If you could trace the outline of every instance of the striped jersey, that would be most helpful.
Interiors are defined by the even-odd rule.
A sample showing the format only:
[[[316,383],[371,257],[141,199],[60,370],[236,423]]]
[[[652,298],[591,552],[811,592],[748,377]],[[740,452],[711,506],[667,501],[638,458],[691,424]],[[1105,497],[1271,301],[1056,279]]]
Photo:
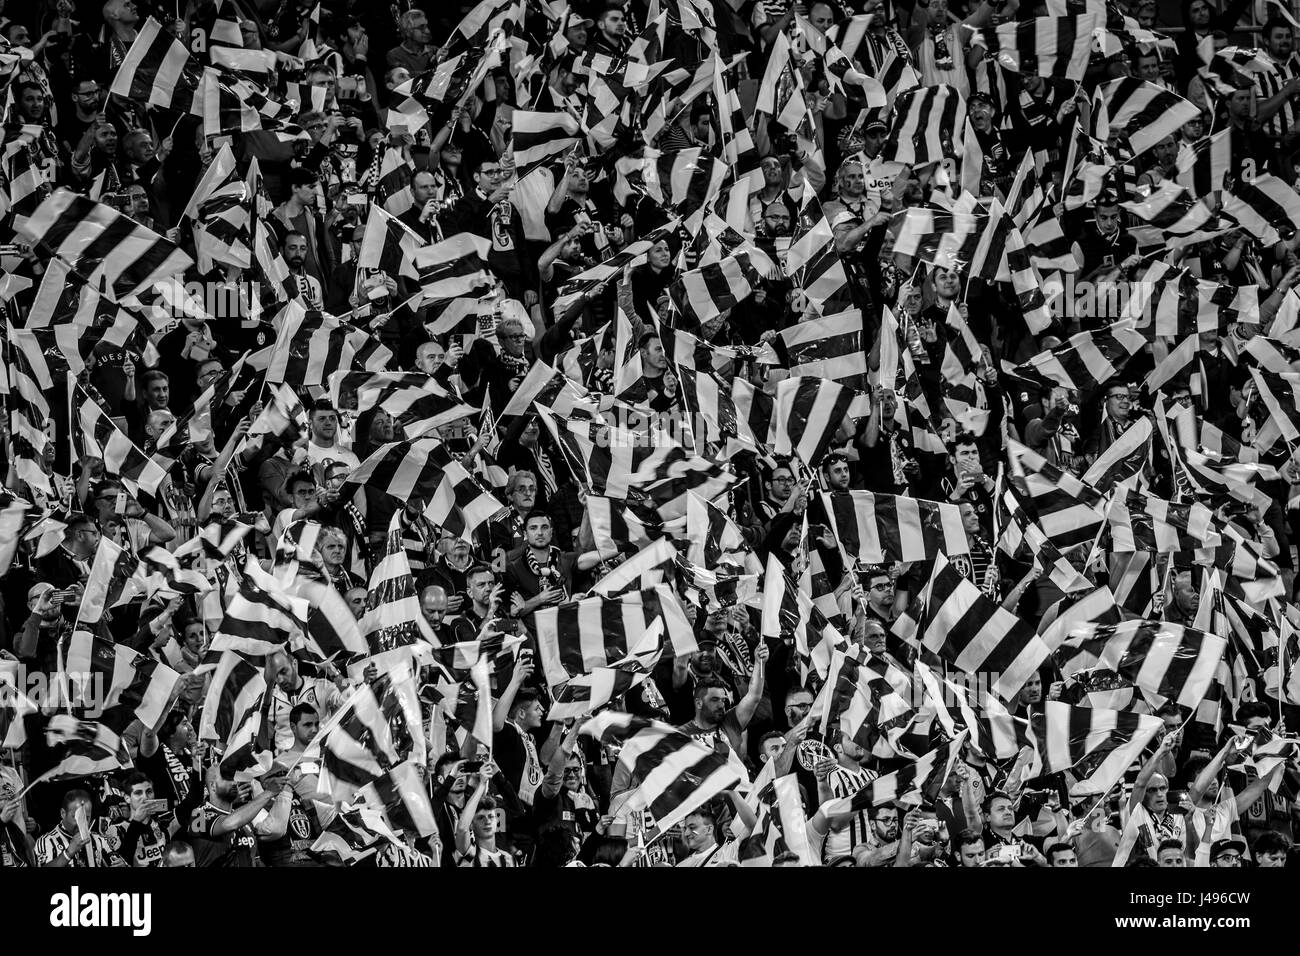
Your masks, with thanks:
[[[113,853],[107,840],[98,833],[91,833],[90,842],[69,862],[71,867],[93,867],[122,866],[123,862]],[[37,839],[35,846],[35,855],[39,866],[48,866],[61,856],[71,845],[75,835],[66,833],[61,826],[57,826]]]
[[[829,865],[837,859],[851,855],[854,848],[861,844],[872,844],[871,826],[866,809],[856,813],[846,824],[839,828],[832,828],[827,834],[823,849],[823,862]],[[847,798],[855,794],[879,775],[867,769],[845,767],[841,765],[833,770],[827,780],[833,799]]]
[[[490,850],[479,846],[471,833],[471,844],[469,850],[464,853],[457,851],[454,855],[456,867],[501,868],[512,867],[516,865],[513,855],[509,851],[502,849]]]
[[[1272,71],[1254,73],[1250,74],[1259,101],[1263,102],[1278,94],[1289,81],[1300,76],[1300,53],[1293,52],[1290,58],[1281,63],[1274,62]],[[1299,114],[1294,102],[1294,98],[1289,98],[1272,118],[1261,125],[1261,131],[1273,137],[1280,137],[1295,126]]]

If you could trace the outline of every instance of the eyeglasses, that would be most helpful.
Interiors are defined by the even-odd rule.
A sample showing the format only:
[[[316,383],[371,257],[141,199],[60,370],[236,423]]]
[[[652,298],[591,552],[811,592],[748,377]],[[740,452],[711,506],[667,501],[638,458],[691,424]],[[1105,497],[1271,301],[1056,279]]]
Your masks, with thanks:
[[[1107,396],[1108,399],[1131,401],[1131,397],[1129,393],[1125,392],[1126,393],[1114,393]]]
[[[497,168],[493,169],[480,170],[480,175],[488,177],[495,177],[503,175],[504,170]]]
[[[521,333],[516,333],[505,335],[499,337],[507,341],[517,341],[526,338],[525,334]]]
[[[770,483],[791,484],[795,480],[790,476],[773,476]]]

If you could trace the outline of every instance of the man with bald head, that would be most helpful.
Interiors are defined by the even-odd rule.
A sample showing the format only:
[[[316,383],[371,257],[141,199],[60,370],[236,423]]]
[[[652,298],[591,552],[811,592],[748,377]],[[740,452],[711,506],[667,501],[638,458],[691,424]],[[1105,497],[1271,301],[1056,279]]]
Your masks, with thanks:
[[[476,634],[471,624],[460,616],[451,620],[446,619],[448,598],[445,588],[439,585],[430,585],[422,591],[420,600],[422,612],[431,629],[441,645],[446,645],[475,640]]]
[[[287,651],[280,650],[267,657],[267,682],[273,685],[269,714],[269,718],[274,728],[276,754],[289,749],[295,744],[290,715],[294,708],[304,704],[312,706],[322,723],[344,703],[346,685],[340,675],[334,682],[321,677],[306,678],[300,674],[298,661]]]

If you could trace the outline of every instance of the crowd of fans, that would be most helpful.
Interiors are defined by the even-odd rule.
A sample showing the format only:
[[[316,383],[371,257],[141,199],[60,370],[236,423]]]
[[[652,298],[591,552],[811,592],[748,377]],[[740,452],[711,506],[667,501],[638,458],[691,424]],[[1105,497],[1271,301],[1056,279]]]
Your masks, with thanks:
[[[865,106],[857,87],[829,84],[815,52],[803,72],[811,138],[791,135],[754,106],[767,59],[779,35],[870,20],[851,62],[872,75],[888,54],[912,64],[922,87],[944,83],[962,92],[983,157],[977,194],[1005,198],[1027,152],[1042,154],[1047,195],[1083,279],[1134,278],[1144,263],[1132,230],[1144,224],[1121,204],[1176,177],[1180,158],[1209,133],[1231,127],[1231,175],[1248,182],[1257,170],[1294,183],[1300,78],[1293,19],[1280,4],[1108,4],[1108,22],[1141,25],[1094,52],[1082,83],[1004,67],[971,41],[971,29],[1062,13],[1032,2],[744,0],[520,4],[515,55],[560,48],[528,84],[503,64],[464,98],[429,108],[429,122],[410,133],[398,88],[448,63],[478,26],[456,35],[468,5],[368,6],[348,0],[225,0],[224,5],[10,1],[0,7],[5,56],[25,47],[8,80],[5,127],[41,126],[29,149],[45,185],[91,194],[195,254],[193,188],[227,146],[242,177],[256,159],[264,188],[252,210],[306,308],[341,317],[391,350],[390,369],[419,372],[485,415],[439,427],[439,434],[504,509],[470,536],[432,525],[416,503],[346,481],[378,447],[410,436],[386,410],[336,406],[326,386],[297,387],[308,421],[302,435],[255,429],[274,392],[247,366],[211,415],[210,437],[191,441],[157,496],[142,496],[77,444],[70,375],[145,454],[241,356],[276,344],[283,306],[256,267],[185,274],[216,287],[251,285],[261,313],[180,318],[144,346],[95,346],[78,375],[51,346],[50,495],[18,477],[18,438],[6,414],[8,491],[31,505],[16,556],[1,580],[0,675],[58,674],[102,537],[131,553],[180,548],[216,523],[258,513],[258,525],[225,560],[199,562],[215,586],[208,596],[151,595],[105,611],[92,630],[182,673],[158,725],[128,730],[129,768],[31,784],[33,739],[0,758],[0,866],[307,866],[329,862],[314,848],[340,808],[318,790],[317,735],[357,683],[346,662],[316,663],[284,649],[264,658],[274,765],[252,780],[221,773],[221,740],[198,739],[211,680],[206,651],[249,555],[270,569],[280,535],[303,520],[322,525],[314,562],[360,620],[373,605],[373,581],[395,512],[424,622],[444,646],[504,632],[526,638],[492,672],[492,746],[469,737],[446,712],[425,701],[425,721],[446,723],[421,772],[438,824],[433,835],[398,833],[362,866],[740,865],[757,814],[747,786],[713,798],[663,834],[648,815],[619,813],[619,746],[581,735],[584,719],[548,720],[555,690],[542,678],[532,614],[582,596],[620,560],[595,545],[585,477],[532,408],[494,436],[495,424],[537,361],[551,362],[592,335],[592,363],[562,366],[594,394],[611,395],[616,363],[639,360],[645,407],[662,423],[687,419],[698,406],[656,330],[675,313],[670,287],[700,254],[681,226],[577,309],[556,315],[565,282],[670,221],[670,211],[646,190],[618,191],[614,162],[630,149],[587,141],[519,180],[511,141],[514,111],[585,113],[586,53],[620,58],[661,11],[669,24],[658,57],[690,72],[710,54],[747,57],[729,75],[762,164],[737,232],[781,262],[818,200],[864,325],[862,351],[877,369],[886,312],[895,317],[947,453],[918,450],[892,382],[870,386],[871,416],[844,421],[829,455],[808,464],[761,449],[730,455],[726,466],[745,479],[716,501],[764,568],[772,555],[788,570],[820,553],[847,641],[910,672],[917,646],[890,630],[927,580],[930,564],[844,564],[819,493],[863,490],[959,504],[973,550],[953,562],[993,600],[1035,626],[1063,594],[1041,569],[998,548],[997,483],[1010,436],[1077,477],[1163,398],[1248,446],[1266,418],[1240,351],[1267,319],[1246,312],[1200,337],[1196,364],[1152,393],[1142,381],[1165,355],[1144,347],[1114,377],[1080,390],[1026,381],[1008,370],[1112,318],[1057,315],[1048,330],[1031,333],[1008,283],[893,256],[895,214],[952,195],[942,162],[915,169],[880,159],[897,115]],[[789,634],[762,636],[762,585],[757,596],[728,606],[678,588],[700,650],[658,662],[650,676],[610,706],[664,721],[744,764],[751,780],[771,761],[777,777],[795,774],[805,810],[807,858],[787,835],[769,865],[948,866],[1110,866],[1136,808],[1150,819],[1127,865],[1285,866],[1298,820],[1294,764],[1261,778],[1242,756],[1295,721],[1294,701],[1265,687],[1232,701],[1216,726],[1173,703],[1157,710],[1166,728],[1104,798],[1072,799],[1066,774],[1025,781],[1018,759],[990,760],[969,745],[937,792],[830,817],[818,808],[916,760],[880,757],[835,726],[824,732],[814,706],[821,685]],[[307,38],[334,53],[301,76],[322,95],[294,117],[303,139],[258,129],[208,137],[201,120],[108,93],[145,19],[153,18],[201,60],[211,52],[213,18],[237,23],[243,47],[296,56]],[[466,232],[491,241],[487,264],[508,302],[477,335],[438,324],[441,305],[404,308],[419,280],[356,266],[387,149],[403,149],[412,205],[397,218],[426,244]],[[1132,161],[1115,161],[1093,201],[1067,209],[1069,137],[1101,81],[1134,75],[1191,100],[1204,114]],[[748,358],[815,313],[796,277],[774,270],[743,301],[692,330],[711,346],[740,348],[731,373],[771,392],[787,369]],[[1284,294],[1300,277],[1293,236],[1270,246],[1238,228],[1170,254],[1200,278]],[[1279,566],[1284,592],[1262,608],[1280,630],[1294,617],[1293,487],[1280,461],[1264,509],[1213,506]],[[946,410],[943,371],[953,306],[975,336],[983,411],[978,435]],[[720,108],[711,85],[656,133],[656,148],[721,156]],[[5,246],[5,308],[13,328],[26,325],[50,260],[41,251]],[[1146,616],[1192,626],[1206,568],[1168,566]],[[1230,94],[1205,77],[1204,40],[1217,49],[1258,47],[1271,68],[1243,74]],[[1050,660],[1006,706],[1028,719],[1067,690]],[[1154,493],[1191,500],[1158,440],[1143,473]],[[1222,792],[1235,794],[1233,833],[1209,842],[1204,831]],[[72,282],[49,324],[71,321],[81,288]],[[1075,563],[1099,585],[1109,570],[1083,547]],[[629,356],[615,356],[616,322],[631,326]]]

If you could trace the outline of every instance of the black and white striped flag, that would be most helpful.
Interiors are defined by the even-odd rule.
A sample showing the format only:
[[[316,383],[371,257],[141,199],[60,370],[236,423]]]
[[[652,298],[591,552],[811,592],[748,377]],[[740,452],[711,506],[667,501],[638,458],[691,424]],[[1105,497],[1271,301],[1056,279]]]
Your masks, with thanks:
[[[482,411],[466,404],[450,392],[435,378],[420,372],[352,371],[331,374],[330,389],[337,407],[352,407],[338,405],[338,399],[348,393],[355,396],[358,413],[374,408],[381,408],[400,423],[407,438],[422,437],[444,425],[472,416],[477,418]]]
[[[872,807],[894,803],[910,795],[922,794],[922,799],[936,799],[939,790],[947,780],[968,736],[968,732],[963,730],[954,739],[919,758],[913,763],[894,772],[870,781],[853,795],[824,803],[820,809],[821,813],[835,822],[835,818],[854,814]]]
[[[772,421],[770,441],[774,455],[794,455],[810,466],[817,466],[846,420],[865,418],[870,414],[870,400],[866,394],[822,378],[802,376],[783,379],[777,384]]]
[[[476,479],[455,459],[440,438],[429,436],[381,445],[348,477],[348,484],[374,487],[404,502],[419,500],[427,517],[438,526],[459,536],[468,536],[479,526],[503,510],[504,505],[479,485]]]
[[[1170,701],[1194,711],[1205,695],[1227,648],[1226,639],[1207,632],[1169,622],[1133,620],[1109,625],[1090,623],[1075,626],[1061,646],[1054,651],[1054,658],[1066,680],[1082,671],[1103,668],[1143,691],[1154,711]]]
[[[623,807],[628,812],[649,811],[659,832],[669,829],[718,794],[742,782],[742,774],[728,756],[668,725],[623,713],[606,712],[598,714],[583,726],[581,733],[595,738],[603,744],[621,743],[614,782],[618,792],[631,791]]]
[[[881,150],[881,158],[887,162],[895,162],[917,167],[932,163],[942,162],[944,158],[958,156],[966,119],[966,105],[960,92],[953,86],[939,85],[915,89],[901,94],[895,104],[895,120],[888,139]]]
[[[364,233],[357,260],[357,268],[378,269],[392,276],[401,275],[414,279],[419,277],[415,261],[416,252],[426,245],[425,241],[407,225],[375,203],[371,203]]]
[[[911,755],[900,739],[908,731],[917,715],[914,701],[912,676],[885,659],[876,656],[858,644],[834,651],[823,692],[826,704],[822,710],[821,731],[823,739],[834,742],[841,733],[879,758],[889,759]]]
[[[101,458],[106,473],[119,477],[125,487],[133,497],[138,497],[142,491],[149,495],[156,495],[159,486],[166,476],[166,471],[140,450],[94,399],[86,395],[78,387],[77,392],[83,396],[78,409],[82,445],[86,453]]]
[[[469,233],[459,233],[435,244],[418,248],[414,252],[414,261],[425,303],[460,297],[478,297],[493,288],[497,283],[487,265],[487,258],[491,248],[491,241],[485,237]]]
[[[1086,764],[1088,776],[1071,786],[1070,797],[1096,796],[1108,793],[1112,787],[1139,758],[1163,723],[1159,717],[1098,708],[1075,707],[1059,701],[1047,701],[1043,710],[1031,716],[1031,732],[1034,738],[1037,757],[1029,772],[1034,776],[1058,773]]]
[[[423,755],[425,739],[414,678],[410,675],[381,674],[373,683],[358,686],[331,726],[317,737],[321,761],[320,786],[338,802],[352,801],[358,790],[383,778],[414,752]]]
[[[269,769],[273,756],[273,728],[269,726],[266,710],[268,689],[263,661],[251,659],[236,651],[229,650],[213,655],[216,659],[204,701],[198,735],[201,740],[218,741],[223,745],[221,765],[224,776],[233,777],[235,773],[253,768]]]
[[[107,537],[101,536],[84,589],[78,612],[78,623],[92,626],[100,621],[104,611],[129,602],[145,593],[146,581],[140,560]]]
[[[61,188],[43,201],[30,218],[19,225],[19,232],[31,245],[59,258],[94,289],[107,287],[119,298],[148,291],[157,282],[182,273],[194,262],[173,243],[108,206]]]
[[[866,391],[868,370],[862,310],[852,309],[841,313],[809,319],[783,329],[777,335],[788,359],[780,364],[788,368],[791,376],[820,377],[858,391]]]
[[[156,729],[167,715],[174,688],[181,675],[168,666],[125,645],[92,635],[89,631],[76,629],[69,640],[64,660],[64,670],[72,679],[68,681],[72,699],[64,702],[74,707],[127,707],[147,728]]]
[[[1021,479],[1026,494],[1019,499],[1028,516],[1035,521],[1059,549],[1092,542],[1105,520],[1105,505],[1101,493],[1048,461],[1042,456],[1013,440],[1007,444],[1012,479]]]
[[[954,504],[864,491],[850,491],[836,494],[822,492],[822,499],[834,533],[846,554],[864,563],[876,565],[894,561],[912,562],[930,559],[942,554],[953,555],[968,554],[971,549],[958,506]]]
[[[1174,134],[1192,119],[1201,114],[1196,105],[1161,86],[1133,77],[1123,77],[1101,85],[1099,91],[1104,100],[1108,119],[1111,129],[1126,130],[1130,148],[1134,157],[1142,154],[1168,136]]]
[[[976,31],[971,39],[972,44],[985,48],[1002,67],[1017,73],[1022,71],[1022,61],[1034,63],[1032,71],[1038,76],[1082,81],[1092,52],[1094,29],[1101,24],[1094,13],[1078,16],[1040,17],[1018,22],[1012,21],[990,28]]]
[[[1116,377],[1131,357],[1144,347],[1147,340],[1130,322],[1119,322],[1102,329],[1077,333],[1061,345],[1034,356],[1026,363],[1014,368],[1010,373],[1049,389],[1056,384],[1082,393],[1095,391]]]
[[[1237,222],[1264,245],[1268,246],[1291,239],[1300,227],[1300,194],[1285,181],[1270,174],[1260,174],[1250,182],[1234,180],[1225,190],[1222,196],[1222,212]]]
[[[580,126],[576,118],[564,112],[534,112],[523,110],[515,110],[512,115],[513,150],[517,177],[522,180],[535,169],[579,143]]]
[[[1195,196],[1202,197],[1224,189],[1226,180],[1231,176],[1232,164],[1231,129],[1225,129],[1194,142],[1190,151],[1178,158],[1176,179],[1177,183],[1190,189]]]
[[[966,673],[991,675],[991,691],[1006,700],[1012,699],[1049,655],[1049,649],[1030,625],[992,601],[941,554],[936,557],[930,578],[909,613],[894,623],[894,634],[937,655]]]
[[[606,667],[662,645],[666,657],[689,655],[697,649],[694,632],[676,595],[668,585],[658,585],[651,589],[623,594],[613,598],[597,596],[534,611],[532,618],[543,673],[549,683],[557,685],[599,667]]]
[[[137,103],[189,113],[203,75],[183,44],[162,27],[154,18],[147,17],[122,62],[117,68],[109,92]]]
[[[282,590],[278,581],[262,569],[254,557],[250,555],[239,584],[239,590],[226,607],[224,616],[214,635],[209,648],[210,652],[235,651],[243,655],[264,656],[289,647],[292,637],[301,634],[307,611],[307,602],[288,597]]]

